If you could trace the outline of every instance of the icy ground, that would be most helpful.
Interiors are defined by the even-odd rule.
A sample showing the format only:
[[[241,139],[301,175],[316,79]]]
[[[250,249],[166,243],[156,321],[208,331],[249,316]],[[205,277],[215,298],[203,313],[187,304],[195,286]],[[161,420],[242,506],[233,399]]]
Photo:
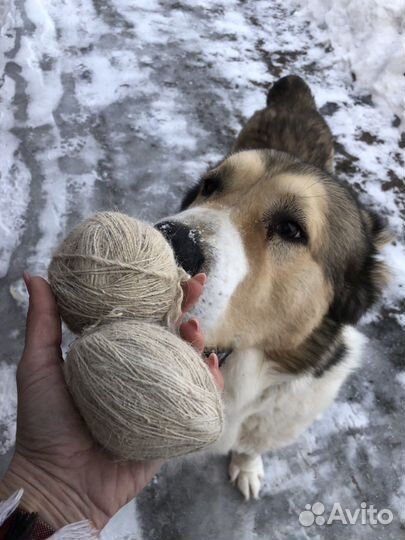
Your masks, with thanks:
[[[191,464],[188,460],[169,463],[146,491],[113,521],[104,536],[109,540],[125,537],[140,540],[230,540],[339,539],[343,538],[398,540],[405,536],[404,411],[405,375],[404,346],[405,270],[404,226],[405,208],[404,166],[405,130],[405,0],[226,0],[193,2],[164,0],[18,0],[0,0],[0,151],[0,305],[2,346],[0,356],[0,475],[6,466],[13,446],[16,397],[13,382],[15,365],[21,350],[26,299],[20,277],[23,269],[44,274],[52,250],[68,229],[97,209],[118,209],[152,221],[176,210],[180,196],[201,171],[227,153],[241,124],[255,109],[263,107],[266,88],[271,81],[290,72],[302,75],[310,84],[336,138],[337,174],[353,185],[367,203],[386,216],[397,238],[385,251],[394,276],[383,303],[362,325],[370,340],[362,370],[351,377],[332,409],[290,448],[265,456],[266,477],[261,501],[245,504],[226,480],[226,458],[207,458]],[[297,518],[306,505],[320,500],[329,511],[335,501],[354,512],[362,502],[393,511],[394,521],[389,525],[341,525],[302,527]]]

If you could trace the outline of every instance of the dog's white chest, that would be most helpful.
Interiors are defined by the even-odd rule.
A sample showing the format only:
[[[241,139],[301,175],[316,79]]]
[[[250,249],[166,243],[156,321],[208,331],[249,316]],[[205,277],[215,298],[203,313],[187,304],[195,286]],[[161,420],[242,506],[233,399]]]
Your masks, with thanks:
[[[269,384],[269,379],[266,373],[266,366],[263,352],[256,349],[248,349],[242,351],[234,352],[227,360],[225,365],[222,369],[225,381],[225,387],[223,397],[225,409],[225,427],[223,435],[213,448],[215,451],[226,452],[232,447],[237,438],[241,424],[246,417],[256,412],[259,398],[264,390]]]
[[[312,423],[315,418],[331,404],[343,382],[351,371],[358,366],[364,339],[355,329],[348,327],[342,332],[347,351],[345,357],[335,366],[318,378],[308,373],[292,377],[283,376],[274,371],[269,360],[262,351],[253,348],[233,353],[228,359],[223,369],[225,388],[223,397],[225,408],[225,426],[223,434],[213,448],[214,451],[225,452],[237,449],[246,452],[250,445],[258,451],[257,453],[289,444]],[[242,442],[240,438],[242,425],[250,431],[252,423],[256,425],[256,437]]]

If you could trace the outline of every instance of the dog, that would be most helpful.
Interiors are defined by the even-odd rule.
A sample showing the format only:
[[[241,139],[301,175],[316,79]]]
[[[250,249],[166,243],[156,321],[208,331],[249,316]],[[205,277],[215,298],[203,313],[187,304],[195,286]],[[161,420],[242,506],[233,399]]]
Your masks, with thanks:
[[[381,218],[363,207],[349,187],[333,176],[333,139],[329,127],[318,111],[311,90],[299,76],[286,76],[269,89],[266,108],[255,113],[239,134],[229,156],[207,173],[186,193],[179,213],[156,224],[171,243],[178,261],[190,275],[205,271],[208,279],[203,295],[191,315],[199,319],[206,338],[206,350],[215,350],[224,361],[221,367],[225,382],[223,397],[226,417],[223,435],[211,450],[222,453],[231,452],[229,475],[246,499],[259,496],[263,474],[262,454],[290,444],[331,404],[348,375],[359,366],[364,339],[354,326],[378,298],[387,280],[387,271],[378,254],[390,237]]]

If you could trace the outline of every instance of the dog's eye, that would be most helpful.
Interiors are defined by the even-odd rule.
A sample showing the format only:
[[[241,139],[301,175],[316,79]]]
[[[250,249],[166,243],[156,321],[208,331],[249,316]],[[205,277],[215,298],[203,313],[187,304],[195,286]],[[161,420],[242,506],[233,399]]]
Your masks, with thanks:
[[[295,221],[289,220],[283,220],[278,223],[274,228],[274,232],[280,236],[283,239],[287,241],[298,242],[306,242],[306,237],[305,233],[301,227]]]
[[[204,181],[201,192],[201,195],[205,197],[209,197],[211,195],[216,191],[220,189],[221,185],[221,181],[219,179],[215,178],[209,178]]]

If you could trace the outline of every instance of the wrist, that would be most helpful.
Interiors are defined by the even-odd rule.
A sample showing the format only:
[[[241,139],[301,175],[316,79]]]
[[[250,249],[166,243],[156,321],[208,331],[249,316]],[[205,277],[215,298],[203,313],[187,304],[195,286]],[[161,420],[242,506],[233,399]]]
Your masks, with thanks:
[[[0,500],[7,498],[20,488],[24,490],[21,506],[25,511],[38,513],[43,520],[56,530],[68,524],[89,519],[89,515],[85,510],[85,506],[76,492],[65,483],[34,465],[21,455],[15,454],[11,464],[0,484]]]

